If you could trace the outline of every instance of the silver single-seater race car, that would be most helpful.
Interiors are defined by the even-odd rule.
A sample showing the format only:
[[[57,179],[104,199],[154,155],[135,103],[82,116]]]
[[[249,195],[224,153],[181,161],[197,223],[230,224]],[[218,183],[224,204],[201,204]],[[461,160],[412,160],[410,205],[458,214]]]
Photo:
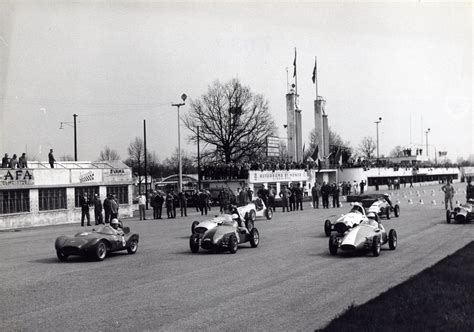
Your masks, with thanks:
[[[354,226],[359,224],[364,221],[368,220],[365,210],[361,203],[357,202],[352,204],[351,210],[347,214],[343,215],[333,222],[329,219],[325,220],[324,226],[324,230],[325,234],[329,237],[333,231],[335,231],[340,234],[344,234],[346,231]]]
[[[343,234],[332,234],[329,240],[329,251],[331,255],[336,255],[339,249],[345,253],[366,252],[372,251],[373,256],[379,256],[381,250],[381,246],[388,243],[390,249],[395,250],[397,246],[397,233],[393,228],[387,233],[382,225],[374,219],[375,215],[371,212],[372,217],[349,229]]]
[[[474,199],[470,199],[464,204],[459,204],[461,205],[455,207],[452,212],[449,208],[446,212],[446,220],[448,224],[451,223],[452,219],[457,222],[460,223],[465,223],[474,220]]]
[[[249,220],[251,228],[243,227],[239,227],[239,217],[236,213],[231,216],[224,214],[223,220],[214,227],[202,233],[198,226],[195,233],[191,235],[189,240],[190,248],[193,253],[197,253],[199,248],[216,251],[221,249],[225,250],[226,249],[233,254],[237,252],[239,244],[250,242],[251,247],[254,248],[258,246],[260,237],[257,228],[253,227],[253,222]]]

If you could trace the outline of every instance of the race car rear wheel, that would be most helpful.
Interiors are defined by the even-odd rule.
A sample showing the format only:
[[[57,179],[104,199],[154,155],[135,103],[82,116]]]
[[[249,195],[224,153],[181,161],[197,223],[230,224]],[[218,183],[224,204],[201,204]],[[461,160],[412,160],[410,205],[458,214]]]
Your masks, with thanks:
[[[228,241],[228,247],[229,251],[231,254],[235,254],[237,252],[238,248],[238,242],[237,238],[235,234],[231,234]]]
[[[136,239],[132,239],[134,240],[131,240],[128,247],[127,248],[127,252],[130,254],[135,254],[137,252],[138,246],[138,241]]]
[[[386,219],[390,219],[390,209],[388,206],[385,211]]]
[[[256,219],[256,214],[255,210],[251,210],[249,214],[249,217],[251,221],[255,221]]]
[[[331,225],[332,227],[330,220],[326,220],[324,226],[325,235],[328,237],[331,235]]]
[[[395,205],[394,209],[394,213],[395,217],[399,217],[400,215],[400,209],[399,205]]]
[[[198,234],[194,234],[190,236],[189,245],[190,243],[190,248],[192,252],[193,253],[197,253],[199,250],[199,236]]]
[[[331,237],[329,239],[329,251],[331,255],[336,255],[338,250],[338,240],[336,235],[331,235]]]
[[[192,224],[191,228],[192,232],[192,234],[195,234],[195,230],[196,226],[200,223],[198,221],[194,221]]]
[[[255,228],[253,228],[250,233],[250,243],[252,248],[254,248],[258,246],[259,242],[259,233],[257,229]]]
[[[106,257],[107,253],[107,246],[105,242],[104,241],[100,241],[97,245],[94,253],[95,259],[99,261],[103,261]]]
[[[272,210],[267,208],[265,212],[265,217],[266,215],[267,220],[271,220],[273,216],[273,212]]]
[[[397,234],[395,230],[393,229],[392,228],[389,232],[389,237],[388,241],[389,243],[389,247],[391,250],[395,250],[397,246]]]
[[[58,250],[57,252],[57,256],[59,260],[63,262],[67,260],[68,256],[69,255],[67,255],[62,252]]]
[[[381,247],[380,237],[376,236],[373,238],[372,247],[372,252],[374,257],[376,257],[380,255]]]
[[[446,220],[449,225],[451,222],[451,211],[448,209],[446,212]]]

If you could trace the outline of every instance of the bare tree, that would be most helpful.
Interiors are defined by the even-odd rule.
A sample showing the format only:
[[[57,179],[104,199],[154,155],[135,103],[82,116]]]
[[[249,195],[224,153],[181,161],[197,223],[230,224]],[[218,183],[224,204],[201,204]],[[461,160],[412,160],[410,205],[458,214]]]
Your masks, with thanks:
[[[125,162],[128,166],[132,167],[132,171],[140,175],[143,173],[144,167],[143,163],[144,159],[144,144],[143,139],[135,136],[135,140],[131,141],[128,147],[128,153],[129,157]]]
[[[373,155],[372,155],[376,148],[376,144],[371,136],[367,136],[362,139],[362,141],[359,146],[359,151],[362,156],[367,159],[369,159],[373,158]]]
[[[191,102],[191,111],[184,119],[185,126],[193,133],[189,139],[195,142],[197,138],[197,126],[200,126],[200,140],[213,148],[213,153],[226,162],[230,162],[252,157],[264,153],[266,137],[275,131],[274,121],[268,110],[268,103],[261,94],[254,94],[249,87],[243,86],[238,79],[233,79],[224,84],[216,81],[209,87],[207,92],[198,99]]]
[[[183,174],[186,174],[197,173],[197,168],[195,167],[193,158],[189,157],[186,152],[182,150],[181,153],[182,164],[182,168]],[[167,168],[175,174],[177,174],[179,171],[178,149],[176,147],[176,149],[170,158],[165,159],[163,162],[163,166]]]
[[[102,151],[101,151],[99,156],[98,161],[109,161],[120,160],[120,156],[117,151],[107,146],[106,145]]]
[[[349,159],[352,154],[352,148],[349,141],[344,142],[340,135],[336,132],[329,128],[329,142],[330,150],[337,150],[338,147],[341,147],[343,150],[343,160]],[[304,159],[306,159],[313,154],[316,148],[317,144],[317,134],[316,129],[312,129],[309,136],[309,142],[308,147],[305,151],[304,155]],[[322,147],[320,146],[318,151],[322,151]]]
[[[396,157],[403,156],[403,149],[400,145],[396,145],[398,146],[395,146],[392,150],[389,155],[391,157]]]

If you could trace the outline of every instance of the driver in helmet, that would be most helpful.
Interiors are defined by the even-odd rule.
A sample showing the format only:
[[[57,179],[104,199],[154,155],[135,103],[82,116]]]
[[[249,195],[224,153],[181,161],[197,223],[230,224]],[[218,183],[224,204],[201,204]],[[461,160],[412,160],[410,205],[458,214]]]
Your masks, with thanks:
[[[122,226],[118,219],[116,218],[115,218],[111,220],[110,225],[113,229],[116,235],[118,235],[123,236],[124,234],[123,229],[122,231]]]
[[[350,213],[351,212],[357,212],[363,214],[363,208],[361,204],[357,202],[352,206]]]
[[[244,221],[242,219],[237,212],[234,212],[232,215],[232,220],[235,222],[237,222],[237,227],[242,230],[243,230],[247,233],[249,233],[249,232],[246,226]]]
[[[374,212],[370,212],[368,213],[367,214],[368,220],[368,224],[374,226],[378,226],[378,220],[377,216]]]
[[[392,209],[393,209],[393,207],[392,203],[390,199],[390,196],[386,193],[382,196],[384,196],[384,198]]]

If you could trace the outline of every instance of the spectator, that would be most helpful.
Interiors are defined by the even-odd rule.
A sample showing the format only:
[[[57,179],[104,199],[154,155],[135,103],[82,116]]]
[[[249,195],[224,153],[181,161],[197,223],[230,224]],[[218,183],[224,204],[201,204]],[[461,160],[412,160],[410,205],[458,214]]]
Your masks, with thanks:
[[[18,168],[18,161],[17,156],[18,155],[14,154],[10,161],[10,167],[11,169],[15,169]]]
[[[472,182],[471,178],[468,178],[467,182],[466,191],[466,202],[470,200],[470,199],[474,199],[474,187],[471,182]]]
[[[184,192],[181,191],[178,196],[179,196],[180,209],[181,217],[186,216],[187,216],[187,200]]]
[[[22,153],[21,157],[19,159],[19,163],[18,161],[19,168],[28,168],[27,163],[26,153]]]
[[[323,182],[323,184],[321,188],[321,194],[322,198],[323,208],[329,208],[329,200],[330,188],[328,184],[325,183],[327,182]]]
[[[102,216],[102,212],[103,206],[102,208],[102,203],[98,194],[95,194],[94,197],[93,201],[94,209],[95,225],[104,224],[104,222]]]
[[[10,163],[8,155],[8,153],[5,153],[4,157],[2,159],[2,168],[9,168]]]
[[[91,226],[90,222],[90,218],[89,207],[91,204],[91,202],[89,198],[88,197],[87,193],[84,193],[83,196],[80,197],[79,202],[79,203],[81,207],[81,226],[84,227],[84,220],[86,217],[87,221],[87,226]]]
[[[160,191],[158,191],[156,196],[154,198],[155,204],[154,208],[156,208],[156,219],[162,219],[162,209],[164,201],[163,193]]]
[[[268,208],[273,210],[274,213],[275,211],[275,190],[272,186],[268,191]]]
[[[282,212],[289,212],[289,197],[292,195],[290,190],[285,186],[282,187],[284,188],[280,191],[279,195],[281,198],[282,208]]]
[[[167,219],[174,218],[173,212],[174,206],[174,198],[172,193],[170,192],[169,191],[166,197],[166,201]]]
[[[303,210],[303,190],[301,187],[300,183],[298,183],[296,189],[295,187],[296,201],[296,210]]]
[[[338,184],[334,183],[333,184],[331,188],[331,194],[333,198],[333,207],[336,208],[336,207],[339,208],[339,198],[340,190],[337,185]]]
[[[364,194],[365,184],[364,180],[361,180],[359,187],[360,185],[360,193],[361,195]]]
[[[140,220],[146,220],[146,197],[144,194],[140,194],[137,198],[138,200],[138,204],[139,210]]]
[[[111,219],[118,218],[119,205],[118,200],[116,194],[112,194],[110,202],[110,217]]]
[[[312,190],[312,198],[313,208],[319,208],[319,197],[321,188],[320,184],[315,182],[313,187]]]
[[[51,168],[54,168],[54,164],[56,160],[55,159],[53,153],[53,149],[50,149],[50,151],[48,155],[49,163]]]

